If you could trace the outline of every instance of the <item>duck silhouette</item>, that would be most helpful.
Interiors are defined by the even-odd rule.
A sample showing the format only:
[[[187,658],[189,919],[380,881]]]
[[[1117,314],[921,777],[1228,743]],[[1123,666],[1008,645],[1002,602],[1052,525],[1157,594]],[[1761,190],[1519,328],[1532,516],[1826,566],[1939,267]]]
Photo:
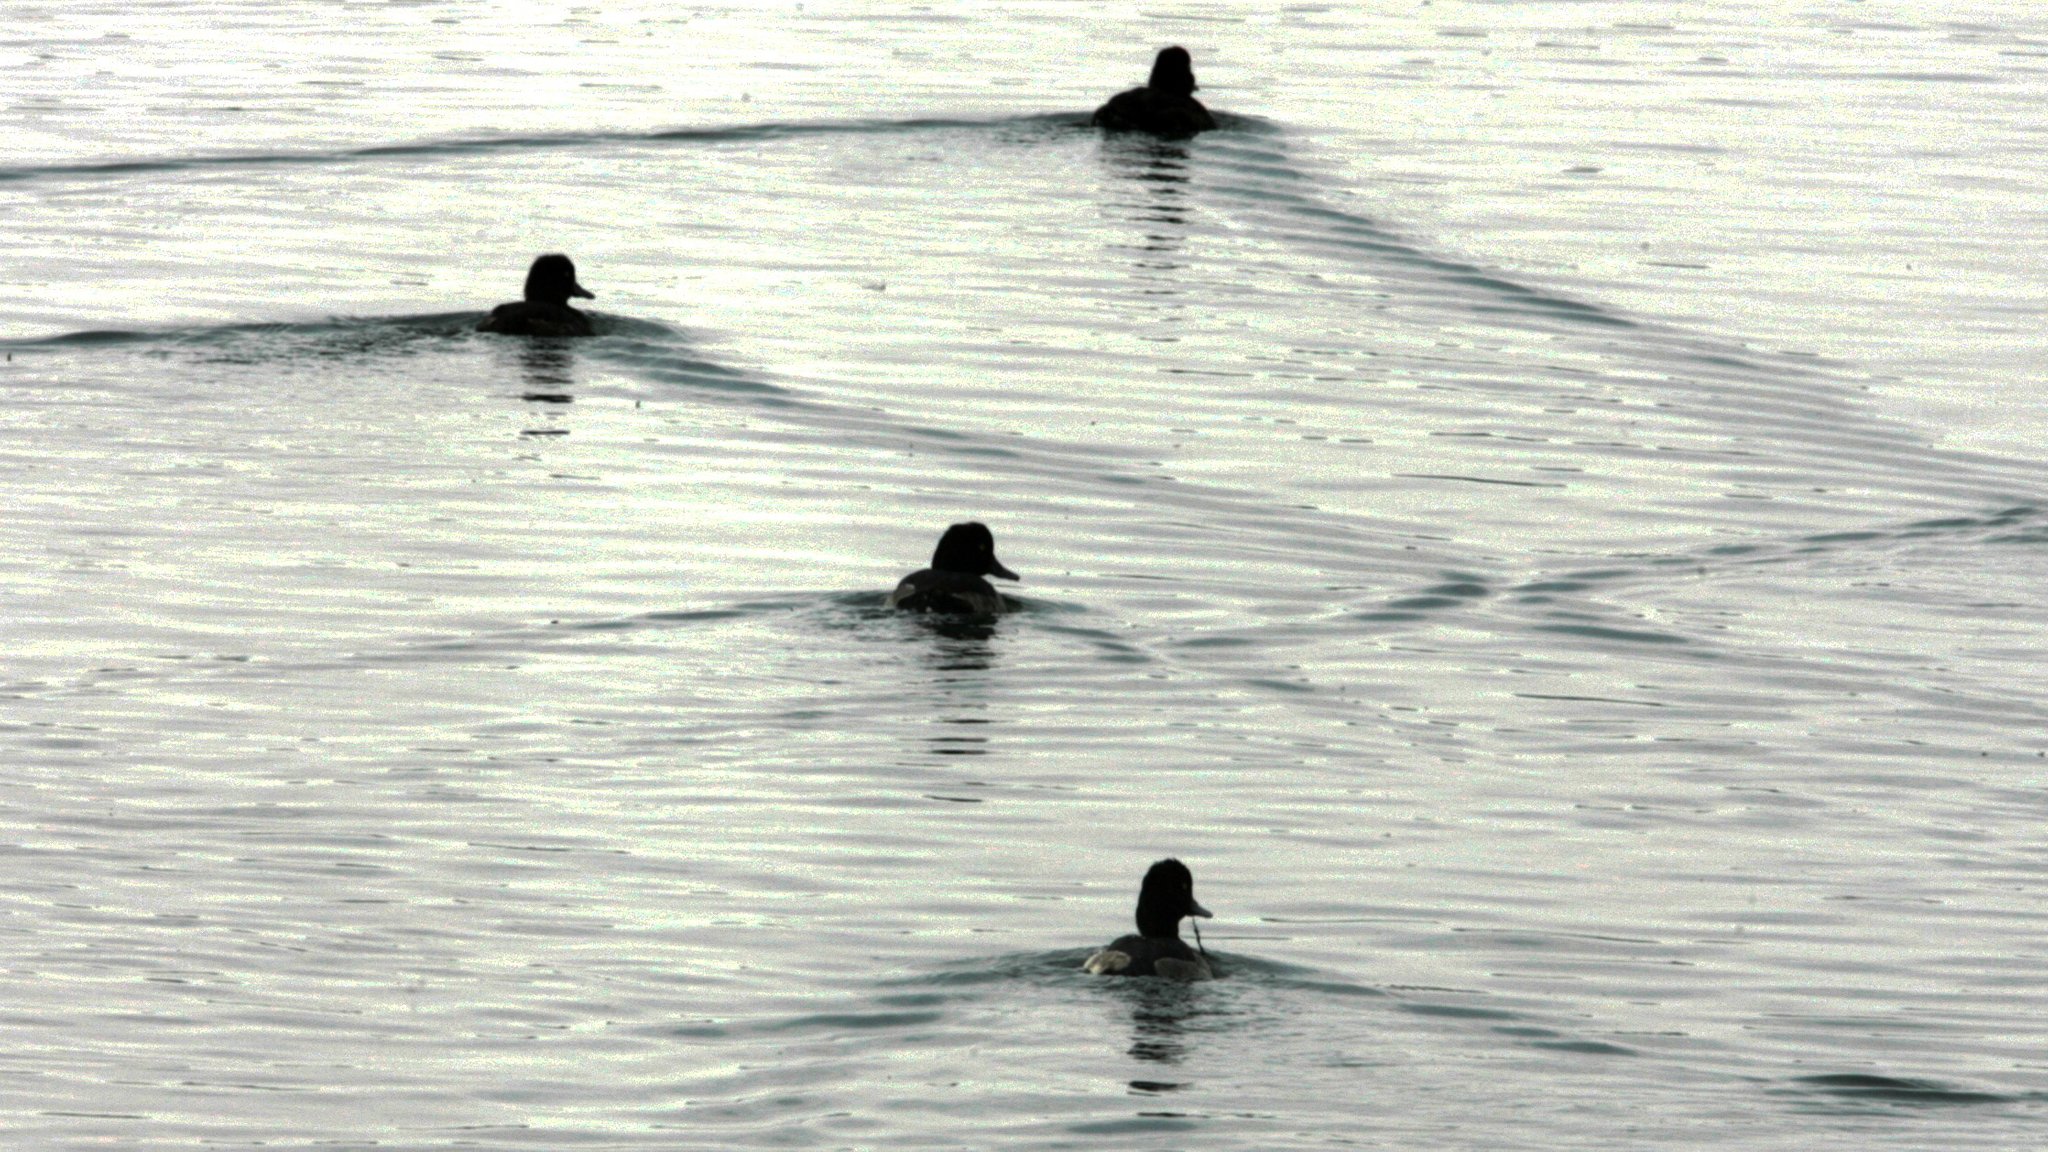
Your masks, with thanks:
[[[1157,976],[1184,981],[1209,980],[1215,975],[1206,955],[1190,948],[1178,935],[1178,923],[1185,917],[1211,918],[1211,913],[1194,899],[1190,870],[1175,857],[1154,862],[1144,877],[1136,910],[1137,934],[1122,936],[1085,959],[1082,970],[1094,975]]]
[[[1005,600],[984,577],[990,575],[1014,581],[1020,578],[996,559],[991,531],[978,521],[952,525],[942,534],[929,567],[906,576],[887,598],[887,607],[917,611],[995,615],[1006,611]]]
[[[479,331],[510,335],[557,337],[582,337],[596,334],[589,316],[568,305],[571,297],[594,299],[594,294],[578,284],[575,266],[568,256],[560,254],[546,254],[536,258],[530,267],[523,290],[523,300],[497,306],[479,326]]]
[[[1158,51],[1147,85],[1116,94],[1093,114],[1091,125],[1113,131],[1140,131],[1162,136],[1187,136],[1219,127],[1210,111],[1192,95],[1197,89],[1188,51],[1174,45]]]

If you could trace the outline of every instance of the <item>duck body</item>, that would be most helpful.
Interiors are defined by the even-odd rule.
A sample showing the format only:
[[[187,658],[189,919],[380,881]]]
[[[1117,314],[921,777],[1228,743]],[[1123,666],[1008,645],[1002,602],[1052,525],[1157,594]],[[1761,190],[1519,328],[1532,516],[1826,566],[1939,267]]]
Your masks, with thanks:
[[[1084,971],[1094,975],[1152,976],[1185,981],[1209,980],[1215,976],[1207,958],[1196,952],[1177,936],[1165,938],[1131,934],[1119,938],[1090,956],[1083,964]]]
[[[1215,974],[1207,956],[1189,947],[1178,935],[1178,921],[1187,916],[1210,918],[1212,914],[1192,897],[1192,875],[1180,860],[1169,858],[1152,864],[1143,881],[1136,913],[1139,933],[1120,937],[1088,957],[1081,966],[1088,974],[1110,976],[1154,976],[1183,981],[1211,980]]]
[[[1219,127],[1209,110],[1192,95],[1197,89],[1191,67],[1191,59],[1184,48],[1171,47],[1160,50],[1147,85],[1118,93],[1098,109],[1090,120],[1093,126],[1114,131],[1141,131],[1162,136],[1187,136]]]
[[[985,579],[978,575],[927,568],[906,576],[887,598],[887,607],[909,611],[985,615],[1001,614],[1007,609],[1001,594]]]
[[[563,254],[545,254],[535,259],[530,267],[524,287],[523,300],[497,306],[479,326],[479,331],[508,335],[552,337],[582,337],[595,335],[590,317],[569,305],[571,297],[594,299],[594,294],[579,284],[573,262]]]
[[[1187,136],[1218,128],[1217,123],[1206,107],[1191,96],[1163,96],[1147,86],[1118,93],[1096,111],[1091,120],[1092,126],[1115,131],[1140,131],[1162,136]]]
[[[909,611],[983,615],[1003,614],[1008,605],[985,577],[991,575],[1010,580],[1020,579],[995,558],[991,531],[977,521],[950,526],[940,539],[930,566],[906,576],[886,599],[886,607]]]
[[[550,337],[587,337],[596,334],[588,315],[568,305],[529,301],[499,304],[479,326],[478,331],[507,335]]]

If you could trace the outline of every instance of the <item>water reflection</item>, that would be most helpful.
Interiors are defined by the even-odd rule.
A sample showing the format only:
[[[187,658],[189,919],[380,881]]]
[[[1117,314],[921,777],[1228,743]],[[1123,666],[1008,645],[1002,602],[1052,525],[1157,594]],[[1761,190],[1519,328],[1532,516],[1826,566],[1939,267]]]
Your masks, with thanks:
[[[989,737],[980,735],[943,735],[928,738],[933,753],[944,756],[977,756],[986,755],[988,751]],[[989,724],[993,722],[985,717],[963,717],[940,718],[939,724],[968,726]]]
[[[1105,149],[1105,158],[1118,175],[1138,183],[1147,196],[1137,219],[1177,225],[1185,224],[1188,210],[1186,185],[1190,183],[1188,150],[1181,145],[1163,141],[1121,142]]]
[[[982,756],[990,751],[990,733],[985,729],[996,722],[987,715],[989,703],[985,693],[988,672],[996,665],[996,651],[992,643],[999,625],[993,618],[930,613],[917,619],[930,636],[933,644],[923,653],[923,664],[931,674],[930,682],[936,691],[934,722],[941,727],[941,734],[924,738],[929,752],[943,757]]]
[[[525,381],[525,389],[521,398],[527,402],[562,404],[572,403],[574,353],[565,340],[527,339],[520,351],[520,365]]]
[[[1208,1013],[1198,985],[1157,979],[1138,978],[1127,981],[1132,1005],[1132,1042],[1127,1054],[1135,1059],[1169,1065],[1181,1063],[1186,1054],[1186,1033],[1189,1022]]]
[[[1119,138],[1105,142],[1103,154],[1108,162],[1126,178],[1165,188],[1169,195],[1182,195],[1185,191],[1174,186],[1188,184],[1189,153],[1184,144],[1157,139]]]
[[[924,657],[926,665],[938,671],[981,671],[993,666],[994,651],[990,644],[999,627],[997,618],[950,613],[932,612],[913,616],[937,641]]]
[[[574,354],[566,340],[542,338],[523,339],[517,355],[524,383],[521,399],[531,404],[545,405],[542,426],[522,429],[520,436],[530,438],[568,436],[569,429],[561,425],[558,406],[573,404]]]
[[[1141,295],[1152,297],[1180,296],[1179,274],[1186,265],[1177,258],[1187,239],[1189,154],[1183,145],[1157,140],[1120,140],[1105,148],[1105,157],[1118,174],[1137,183],[1145,195],[1140,203],[1123,206],[1134,210],[1128,218],[1143,229],[1142,242],[1128,247],[1136,253],[1134,278],[1142,282]]]

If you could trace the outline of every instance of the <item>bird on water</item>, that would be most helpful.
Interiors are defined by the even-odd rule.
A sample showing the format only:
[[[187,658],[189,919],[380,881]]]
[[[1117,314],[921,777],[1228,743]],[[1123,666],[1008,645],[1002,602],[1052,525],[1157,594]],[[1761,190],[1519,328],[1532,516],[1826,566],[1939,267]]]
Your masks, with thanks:
[[[1004,599],[984,577],[991,575],[1013,581],[1021,579],[996,559],[991,531],[978,521],[951,525],[941,536],[929,567],[906,576],[887,597],[886,606],[902,610],[984,615],[996,615],[1007,609]]]
[[[1155,976],[1184,981],[1208,980],[1215,975],[1206,953],[1191,948],[1179,937],[1178,924],[1185,917],[1212,918],[1212,914],[1193,897],[1191,872],[1180,860],[1168,857],[1153,864],[1144,877],[1136,910],[1138,934],[1122,936],[1085,959],[1082,970],[1094,975]]]
[[[561,337],[593,336],[596,332],[588,315],[570,306],[569,298],[595,299],[594,294],[580,285],[573,262],[563,254],[544,254],[533,261],[525,282],[522,301],[498,305],[479,326],[479,331],[510,335]]]
[[[1174,45],[1159,51],[1146,85],[1117,94],[1099,108],[1092,117],[1091,125],[1115,131],[1140,131],[1162,136],[1187,136],[1219,127],[1210,111],[1192,95],[1197,89],[1188,51]]]

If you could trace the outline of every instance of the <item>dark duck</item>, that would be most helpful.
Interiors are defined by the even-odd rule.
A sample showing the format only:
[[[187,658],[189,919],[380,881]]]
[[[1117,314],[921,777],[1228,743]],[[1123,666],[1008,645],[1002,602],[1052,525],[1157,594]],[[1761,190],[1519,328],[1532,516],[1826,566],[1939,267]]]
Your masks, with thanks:
[[[594,294],[578,284],[574,263],[565,255],[548,253],[535,259],[527,275],[522,301],[498,305],[479,326],[479,331],[510,335],[557,337],[581,337],[595,335],[590,316],[568,305],[571,297],[594,299]]]
[[[1147,85],[1120,93],[1101,106],[1092,116],[1091,125],[1115,131],[1140,131],[1163,136],[1185,136],[1218,128],[1212,114],[1193,95],[1197,88],[1188,51],[1176,46],[1162,49],[1157,56]]]
[[[1178,935],[1178,924],[1183,917],[1211,918],[1211,913],[1200,905],[1193,896],[1191,872],[1179,859],[1169,858],[1153,863],[1143,880],[1136,911],[1138,934],[1120,937],[1086,959],[1082,969],[1093,975],[1155,976],[1184,981],[1208,980],[1215,976],[1207,956],[1190,948]]]
[[[952,524],[943,534],[935,550],[930,566],[904,577],[887,599],[887,607],[916,611],[987,615],[1000,614],[1006,610],[1005,600],[984,577],[991,575],[1014,581],[1020,578],[1000,563],[994,553],[992,532],[979,522]]]

